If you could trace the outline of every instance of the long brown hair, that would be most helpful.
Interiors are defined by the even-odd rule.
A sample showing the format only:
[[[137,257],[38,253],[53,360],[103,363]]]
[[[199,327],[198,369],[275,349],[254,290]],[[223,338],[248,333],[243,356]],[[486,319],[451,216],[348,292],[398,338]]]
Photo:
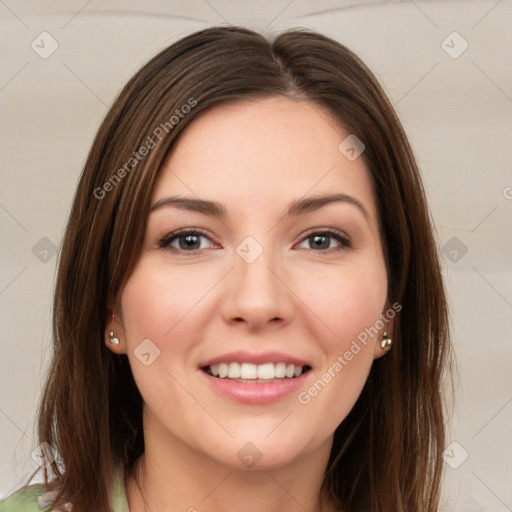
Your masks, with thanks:
[[[60,455],[49,471],[43,470],[48,490],[60,485],[59,499],[73,502],[75,512],[108,511],[114,464],[121,463],[128,472],[143,452],[142,399],[132,376],[127,356],[114,355],[105,345],[105,331],[112,305],[139,257],[153,186],[164,158],[186,126],[203,110],[226,101],[282,95],[325,106],[348,132],[356,135],[366,147],[363,157],[373,180],[387,262],[390,303],[398,302],[403,308],[395,318],[393,350],[373,363],[370,375],[355,406],[336,430],[323,488],[336,506],[349,512],[435,512],[439,503],[445,436],[445,401],[442,393],[445,370],[450,368],[449,318],[433,227],[414,155],[397,115],[374,75],[355,54],[338,42],[310,30],[296,29],[269,38],[240,26],[211,27],[184,37],[156,55],[129,80],[114,102],[97,133],[78,184],[60,254],[53,309],[53,356],[41,400],[38,421],[39,443],[48,442]]]

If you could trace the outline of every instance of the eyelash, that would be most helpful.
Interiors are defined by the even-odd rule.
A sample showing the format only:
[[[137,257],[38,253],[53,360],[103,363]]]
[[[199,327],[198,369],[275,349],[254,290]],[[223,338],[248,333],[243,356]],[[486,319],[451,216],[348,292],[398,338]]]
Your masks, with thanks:
[[[199,229],[185,229],[170,233],[160,240],[159,244],[159,248],[168,250],[175,253],[189,254],[194,255],[200,253],[203,249],[198,249],[191,251],[186,251],[182,249],[178,249],[173,247],[168,247],[173,240],[192,235],[196,235],[203,236],[209,240],[212,241],[208,235],[203,231]],[[333,238],[340,243],[339,247],[332,248],[325,250],[306,249],[307,251],[321,253],[329,253],[346,250],[352,247],[350,240],[340,232],[330,228],[326,229],[317,231],[313,231],[309,233],[301,239],[301,243],[315,235],[321,235]]]

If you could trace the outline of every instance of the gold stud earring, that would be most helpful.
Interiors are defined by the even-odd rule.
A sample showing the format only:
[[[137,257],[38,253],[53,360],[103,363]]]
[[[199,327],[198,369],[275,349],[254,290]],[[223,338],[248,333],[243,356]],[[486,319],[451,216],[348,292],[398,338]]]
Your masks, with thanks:
[[[116,337],[115,338],[114,333],[113,329],[112,329],[109,334],[110,338],[110,343],[113,345],[118,345],[120,344],[120,340]],[[113,325],[114,327],[114,314],[112,314]]]
[[[391,346],[393,342],[391,338],[389,338],[387,332],[383,333],[382,338],[383,338],[380,343],[382,349],[389,349]]]

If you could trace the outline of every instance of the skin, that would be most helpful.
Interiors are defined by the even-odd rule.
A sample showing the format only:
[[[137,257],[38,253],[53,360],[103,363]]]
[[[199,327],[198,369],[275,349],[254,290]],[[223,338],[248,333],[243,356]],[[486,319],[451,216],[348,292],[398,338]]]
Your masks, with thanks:
[[[240,404],[216,393],[200,375],[199,362],[237,349],[259,352],[275,350],[306,359],[312,367],[301,391],[309,389],[350,347],[359,334],[376,322],[387,309],[387,276],[378,226],[378,215],[370,177],[362,157],[350,162],[337,148],[349,133],[343,130],[324,107],[280,97],[232,102],[201,113],[184,132],[163,165],[153,191],[151,204],[173,194],[222,202],[229,214],[223,219],[169,206],[150,212],[141,258],[125,283],[116,306],[114,330],[122,342],[116,347],[105,341],[110,350],[128,355],[135,379],[144,400],[144,430],[146,450],[137,467],[140,490],[132,475],[125,480],[130,511],[200,511],[321,511],[318,500],[335,430],[351,409],[363,388],[374,359],[385,354],[379,342],[384,331],[392,335],[391,321],[355,355],[307,405],[299,402],[295,392],[269,405]],[[336,202],[296,217],[283,216],[289,202],[306,197],[337,192],[355,197],[366,209],[368,218],[352,203]],[[170,247],[160,248],[159,241],[181,228],[201,228],[208,236],[196,238],[195,255],[175,238]],[[235,250],[248,235],[254,238],[264,250],[254,262],[248,264]],[[133,353],[145,338],[160,350],[160,355],[146,367]],[[251,468],[246,467],[236,454],[248,441],[258,448],[262,458]],[[351,240],[349,249],[328,235],[316,245],[310,237],[328,228],[335,229]],[[145,509],[142,492],[148,503]]]

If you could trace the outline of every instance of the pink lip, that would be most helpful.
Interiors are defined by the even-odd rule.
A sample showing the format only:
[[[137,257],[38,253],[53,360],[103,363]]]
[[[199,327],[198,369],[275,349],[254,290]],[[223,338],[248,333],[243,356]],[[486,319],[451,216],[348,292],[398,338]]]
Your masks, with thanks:
[[[303,386],[311,371],[304,373],[300,376],[295,378],[287,378],[279,379],[279,381],[259,384],[257,383],[249,383],[237,382],[233,380],[214,377],[199,369],[198,371],[210,386],[218,393],[230,399],[240,403],[260,405],[272,403],[292,393],[296,392]]]
[[[199,367],[201,368],[215,364],[236,362],[243,363],[250,363],[258,365],[268,363],[273,363],[275,364],[281,362],[288,364],[293,364],[296,366],[311,366],[311,364],[304,360],[279,352],[251,353],[244,351],[236,351],[212,358],[200,363]]]

